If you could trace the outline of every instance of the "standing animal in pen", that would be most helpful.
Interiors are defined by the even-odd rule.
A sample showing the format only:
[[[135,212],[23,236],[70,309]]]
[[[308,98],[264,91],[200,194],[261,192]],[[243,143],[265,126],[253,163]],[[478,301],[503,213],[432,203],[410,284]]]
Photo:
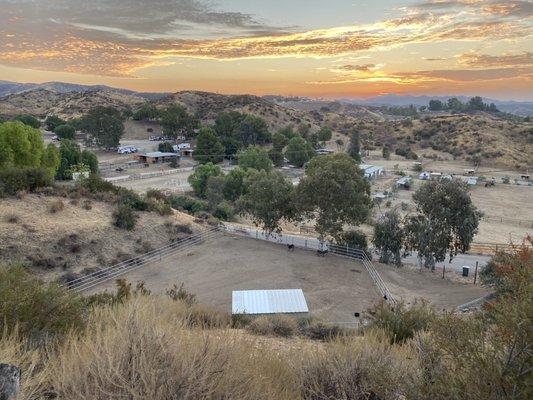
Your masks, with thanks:
[[[295,247],[295,245],[293,244],[287,244],[287,247],[289,252],[294,251]]]
[[[9,400],[14,399],[19,392],[20,388],[20,382],[21,372],[20,368],[13,365],[7,364],[0,364],[0,400]]]

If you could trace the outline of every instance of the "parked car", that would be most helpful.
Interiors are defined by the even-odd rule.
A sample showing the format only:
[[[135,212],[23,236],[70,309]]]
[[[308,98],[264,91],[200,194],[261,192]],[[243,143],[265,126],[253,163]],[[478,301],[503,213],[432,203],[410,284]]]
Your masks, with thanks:
[[[138,149],[134,146],[122,146],[118,148],[117,153],[122,154],[129,154],[138,152]]]

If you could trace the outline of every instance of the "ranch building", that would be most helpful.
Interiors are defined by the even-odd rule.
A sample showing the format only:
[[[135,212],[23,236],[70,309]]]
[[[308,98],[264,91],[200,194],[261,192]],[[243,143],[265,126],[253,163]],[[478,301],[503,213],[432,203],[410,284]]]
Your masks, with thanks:
[[[232,314],[238,315],[243,314],[254,316],[280,314],[288,314],[296,316],[306,316],[309,312],[305,297],[301,289],[280,289],[276,290],[241,290],[232,292]]]
[[[134,156],[139,160],[139,162],[147,164],[155,164],[160,163],[169,162],[173,159],[180,156],[178,154],[169,152],[162,152],[156,151],[158,152],[139,153]]]

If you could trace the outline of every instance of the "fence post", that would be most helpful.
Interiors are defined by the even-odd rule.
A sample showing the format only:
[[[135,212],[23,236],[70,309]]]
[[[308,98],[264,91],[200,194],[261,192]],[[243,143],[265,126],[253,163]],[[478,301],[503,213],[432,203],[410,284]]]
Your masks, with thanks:
[[[305,247],[307,250],[308,245],[307,247],[307,239],[305,239]]]
[[[476,261],[475,269],[474,282],[474,286],[476,283],[477,278],[478,266],[478,261]]]

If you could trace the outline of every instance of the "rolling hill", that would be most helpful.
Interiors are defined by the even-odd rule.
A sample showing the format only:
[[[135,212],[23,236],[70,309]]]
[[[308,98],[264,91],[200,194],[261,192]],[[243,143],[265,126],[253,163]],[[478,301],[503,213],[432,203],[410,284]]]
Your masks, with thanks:
[[[129,109],[134,110],[149,101],[161,108],[174,104],[181,104],[190,112],[198,115],[203,124],[212,124],[219,112],[236,111],[253,115],[263,118],[272,132],[289,125],[297,126],[305,123],[313,132],[323,126],[329,126],[334,132],[334,139],[341,139],[345,145],[348,141],[348,135],[355,131],[360,133],[364,145],[368,147],[380,147],[387,144],[393,151],[399,147],[409,147],[420,155],[445,154],[449,157],[516,168],[526,168],[532,164],[533,123],[482,112],[471,114],[422,114],[413,119],[386,114],[382,108],[374,106],[365,106],[336,101],[321,101],[297,98],[261,97],[250,95],[226,95],[197,91],[181,91],[155,100],[147,100],[136,94],[121,93],[104,89],[88,91],[62,91],[36,88],[0,98],[0,114],[9,117],[24,113],[31,114],[43,118],[49,115],[56,115],[68,119],[80,116],[96,106],[111,106],[121,110]]]

